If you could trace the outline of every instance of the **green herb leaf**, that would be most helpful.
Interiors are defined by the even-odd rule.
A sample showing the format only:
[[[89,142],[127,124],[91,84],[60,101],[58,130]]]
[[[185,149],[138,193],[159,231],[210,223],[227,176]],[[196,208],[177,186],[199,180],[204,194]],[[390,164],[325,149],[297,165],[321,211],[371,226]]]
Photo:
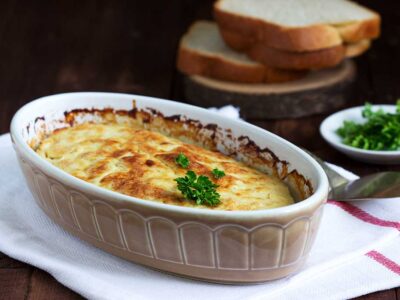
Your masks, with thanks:
[[[179,165],[184,168],[188,168],[190,161],[189,163],[189,159],[183,154],[181,153],[175,158],[175,162]]]
[[[215,206],[220,203],[220,194],[215,190],[218,186],[211,181],[208,177],[203,175],[197,176],[195,172],[191,171],[187,171],[186,176],[177,178],[175,180],[177,183],[177,187],[181,192],[186,199],[195,201],[196,205],[202,205]]]
[[[212,172],[213,176],[217,179],[219,179],[225,176],[225,172],[220,170],[216,168],[212,170]]]
[[[342,126],[335,132],[342,138],[342,142],[347,145],[367,150],[400,150],[400,99],[397,103],[396,113],[387,113],[380,109],[373,112],[371,103],[366,103],[361,115],[366,119],[366,122],[362,124],[356,123],[352,121],[344,121]]]

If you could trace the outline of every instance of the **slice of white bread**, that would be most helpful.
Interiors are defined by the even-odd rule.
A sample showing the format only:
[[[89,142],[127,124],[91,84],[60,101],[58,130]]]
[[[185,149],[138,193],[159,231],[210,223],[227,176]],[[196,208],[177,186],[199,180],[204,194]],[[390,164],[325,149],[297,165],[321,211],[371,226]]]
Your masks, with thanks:
[[[274,68],[297,70],[321,69],[335,66],[341,62],[347,57],[354,57],[360,55],[369,49],[371,43],[370,40],[364,40],[354,43],[343,45],[343,44],[328,48],[321,49],[321,50],[297,52],[283,50],[267,46],[265,43],[255,41],[252,37],[242,35],[242,34],[221,28],[220,32],[227,45],[236,51],[245,53],[254,60]]]
[[[207,77],[228,81],[246,83],[261,83],[284,82],[301,78],[307,74],[303,71],[282,70],[265,66],[250,59],[244,54],[234,51],[225,44],[220,34],[216,23],[208,21],[197,21],[190,27],[188,31],[181,39],[178,52],[177,67],[181,72],[190,75],[201,75]]]
[[[252,38],[255,42],[259,42],[267,46],[290,51],[314,51],[333,47],[347,43],[355,43],[362,40],[378,38],[380,31],[380,18],[379,14],[350,1],[344,0],[218,0],[214,5],[214,16],[221,29],[240,34],[247,38]]]

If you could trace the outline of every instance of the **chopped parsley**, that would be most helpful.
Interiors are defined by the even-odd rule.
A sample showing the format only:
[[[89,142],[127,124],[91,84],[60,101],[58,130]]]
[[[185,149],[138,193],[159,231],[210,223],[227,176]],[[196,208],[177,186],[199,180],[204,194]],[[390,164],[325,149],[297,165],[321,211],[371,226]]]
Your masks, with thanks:
[[[184,168],[188,168],[189,164],[189,159],[182,153],[181,153],[175,158],[175,162],[179,165]]]
[[[220,170],[216,168],[212,170],[212,172],[213,176],[217,179],[219,179],[225,176],[225,172]]]
[[[366,103],[361,115],[366,119],[366,122],[361,124],[350,121],[344,121],[343,125],[336,132],[342,139],[343,143],[350,146],[367,150],[400,150],[400,100],[398,100],[396,113],[387,113],[380,109],[373,112],[371,103]]]
[[[195,201],[196,205],[202,205],[215,206],[220,203],[220,194],[215,190],[218,186],[211,181],[208,177],[203,175],[197,176],[196,173],[190,170],[191,171],[187,171],[186,176],[174,179],[177,183],[177,187],[181,192],[186,199]]]

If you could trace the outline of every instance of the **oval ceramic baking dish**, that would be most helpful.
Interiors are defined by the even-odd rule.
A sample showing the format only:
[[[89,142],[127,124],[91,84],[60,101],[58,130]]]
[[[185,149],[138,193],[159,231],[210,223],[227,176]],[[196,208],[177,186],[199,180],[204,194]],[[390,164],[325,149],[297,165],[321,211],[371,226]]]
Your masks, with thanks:
[[[11,134],[20,164],[29,187],[37,203],[49,217],[68,231],[102,249],[131,261],[161,270],[204,280],[227,283],[242,283],[261,282],[287,276],[300,268],[307,257],[316,235],[328,189],[328,183],[325,173],[311,157],[296,146],[269,132],[244,122],[230,119],[204,109],[171,101],[135,95],[108,93],[67,93],[40,98],[27,104],[16,113],[11,124]],[[141,116],[143,123],[152,124],[162,131],[166,127],[181,124],[180,129],[193,130],[193,136],[200,137],[202,143],[213,146],[223,152],[234,154],[239,158],[262,169],[264,163],[298,192],[312,195],[290,206],[267,210],[247,211],[227,211],[176,206],[139,199],[104,189],[73,177],[40,157],[32,148],[32,144],[54,129],[68,125],[69,120],[65,120],[66,112],[80,111],[79,122],[89,119],[96,121],[99,116],[95,111],[112,110],[129,111],[130,115]]]

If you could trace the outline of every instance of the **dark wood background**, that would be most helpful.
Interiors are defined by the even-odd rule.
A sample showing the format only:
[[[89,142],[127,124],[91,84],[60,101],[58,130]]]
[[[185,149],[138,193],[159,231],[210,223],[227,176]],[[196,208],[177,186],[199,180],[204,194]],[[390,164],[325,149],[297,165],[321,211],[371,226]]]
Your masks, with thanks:
[[[77,91],[106,91],[135,93],[183,101],[180,76],[175,69],[175,59],[178,39],[194,19],[211,18],[212,0],[128,0],[124,1],[94,0],[43,0],[39,1],[21,0],[0,0],[0,133],[9,132],[9,123],[16,110],[24,104],[38,97],[55,93]],[[375,103],[394,103],[400,96],[400,0],[359,0],[364,4],[380,12],[383,18],[383,34],[367,54],[357,59],[358,79],[354,86],[354,97],[347,103],[348,107],[363,104],[366,100]],[[0,253],[0,299],[72,299],[80,297],[61,285],[48,274],[38,269],[10,258]],[[386,167],[361,163],[350,160],[328,146],[319,135],[318,128],[325,114],[299,119],[274,121],[258,120],[248,120],[316,153],[324,159],[342,166],[361,175],[390,169],[400,171],[399,167],[392,166]],[[367,295],[361,299],[381,299],[400,300],[400,288]]]

